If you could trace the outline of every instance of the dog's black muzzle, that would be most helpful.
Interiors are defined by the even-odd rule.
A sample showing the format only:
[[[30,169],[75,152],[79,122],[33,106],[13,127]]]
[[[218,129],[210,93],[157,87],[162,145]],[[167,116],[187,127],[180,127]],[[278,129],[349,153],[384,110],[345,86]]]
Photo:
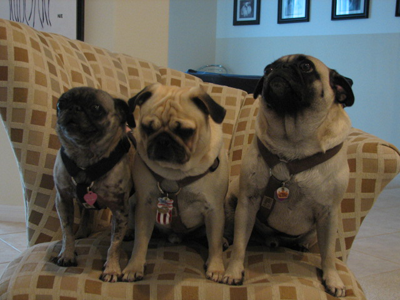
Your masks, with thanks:
[[[163,132],[156,136],[149,144],[147,151],[148,157],[153,160],[157,161],[161,161],[173,163],[182,164],[186,163],[188,159],[184,147],[177,142],[171,135],[166,132]]]
[[[273,71],[264,78],[263,98],[269,107],[274,110],[279,114],[293,114],[305,108],[310,106],[310,101],[309,92],[307,88],[307,84],[304,80],[300,72],[294,68],[284,68],[282,67]]]

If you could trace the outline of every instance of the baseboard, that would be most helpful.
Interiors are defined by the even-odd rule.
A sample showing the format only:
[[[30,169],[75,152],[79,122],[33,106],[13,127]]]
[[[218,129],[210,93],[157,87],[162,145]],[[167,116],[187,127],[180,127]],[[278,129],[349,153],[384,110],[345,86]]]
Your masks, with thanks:
[[[7,222],[25,222],[25,210],[24,206],[0,205],[0,221]]]

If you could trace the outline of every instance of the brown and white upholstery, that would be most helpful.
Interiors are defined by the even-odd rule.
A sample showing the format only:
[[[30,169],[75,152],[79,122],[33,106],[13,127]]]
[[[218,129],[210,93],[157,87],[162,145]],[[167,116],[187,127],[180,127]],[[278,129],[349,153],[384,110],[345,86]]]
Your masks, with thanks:
[[[58,35],[40,32],[22,24],[0,19],[0,113],[20,167],[26,210],[27,240],[30,247],[9,264],[0,280],[0,299],[21,300],[30,299],[41,300],[60,299],[64,300],[83,299],[150,299],[165,300],[228,299],[232,300],[291,299],[323,300],[336,298],[326,293],[321,282],[320,257],[317,251],[303,253],[283,248],[274,250],[261,246],[250,246],[245,259],[246,274],[244,286],[230,286],[206,280],[203,266],[207,257],[207,250],[204,242],[194,239],[185,241],[182,245],[171,245],[162,238],[155,238],[151,240],[147,257],[148,263],[144,280],[136,283],[104,283],[99,279],[106,256],[110,238],[109,221],[111,213],[107,210],[96,212],[93,225],[95,233],[88,237],[75,241],[79,266],[64,268],[51,263],[51,258],[57,255],[60,249],[61,230],[54,203],[55,193],[52,174],[55,157],[60,145],[54,129],[56,121],[56,103],[59,96],[70,88],[85,85],[105,90],[115,97],[127,100],[147,85],[157,82],[180,86],[201,86],[217,101],[228,110],[223,126],[225,145],[230,157],[230,179],[239,175],[241,160],[249,144],[254,137],[254,122],[258,107],[258,101],[244,91],[204,82],[198,78],[172,69],[159,67],[150,62],[122,54],[115,53]],[[337,260],[336,265],[340,275],[347,288],[346,299],[365,299],[362,289],[345,263],[355,237],[365,217],[383,189],[400,171],[400,158],[398,150],[392,145],[376,137],[354,128],[349,136],[348,159],[351,172],[348,189],[342,202],[336,247]],[[122,266],[126,264],[132,249],[132,242],[124,242],[121,262]],[[76,208],[75,225],[77,230],[80,216]],[[227,261],[231,253],[229,248],[224,254]]]

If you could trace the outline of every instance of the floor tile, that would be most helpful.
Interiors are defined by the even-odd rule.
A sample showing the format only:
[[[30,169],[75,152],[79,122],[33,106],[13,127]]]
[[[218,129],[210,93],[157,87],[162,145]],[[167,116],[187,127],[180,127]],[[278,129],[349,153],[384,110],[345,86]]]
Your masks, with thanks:
[[[0,254],[1,252],[0,259],[0,264],[3,263],[7,263],[11,261],[17,257],[20,253],[21,252],[17,250],[12,247],[1,240],[0,241]]]
[[[26,227],[25,223],[15,222],[8,222],[0,221],[0,234],[2,234],[17,233],[26,232]]]
[[[374,275],[365,277],[359,279],[360,284],[364,291],[368,300],[396,300],[400,299],[400,289],[399,285],[400,279],[400,269],[394,271],[380,274],[377,276]]]
[[[400,231],[399,233],[389,234],[360,239],[353,245],[352,250],[353,250],[369,255],[399,264],[400,269],[400,251],[399,253],[400,245]]]
[[[395,270],[400,269],[400,264],[393,263],[392,261],[387,260],[366,254],[352,249],[349,256],[347,263],[348,267],[353,272],[357,279],[367,276],[376,275],[383,273],[390,272]]]
[[[0,240],[1,240],[10,245],[18,250],[22,252],[23,251],[27,248],[27,237],[25,232],[20,232],[22,233],[1,234],[0,236]]]

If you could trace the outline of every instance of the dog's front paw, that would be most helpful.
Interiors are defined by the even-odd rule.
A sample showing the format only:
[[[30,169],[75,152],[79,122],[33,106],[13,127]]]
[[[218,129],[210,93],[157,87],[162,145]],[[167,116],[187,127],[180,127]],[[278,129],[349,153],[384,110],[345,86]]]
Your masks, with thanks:
[[[118,280],[122,275],[121,269],[119,265],[114,266],[108,265],[106,262],[105,268],[103,272],[100,277],[101,280],[105,282],[117,282]]]
[[[103,272],[101,276],[100,275],[100,280],[104,281],[105,282],[113,282],[111,283],[117,282],[120,277],[121,277],[121,273],[114,272],[116,273],[108,272]]]
[[[66,267],[77,266],[76,253],[72,252],[72,256],[70,253],[69,256],[66,252],[62,252],[64,253],[61,253],[56,257],[53,258],[52,261],[59,266]]]
[[[243,264],[242,264],[238,262],[231,261],[231,262],[228,267],[223,278],[222,282],[229,285],[241,285],[243,284],[244,276],[244,269]]]
[[[345,297],[346,293],[346,289],[336,270],[331,270],[333,271],[324,272],[323,277],[323,279],[327,292],[334,296],[339,297]]]
[[[222,260],[218,260],[220,261],[210,262],[212,261],[206,263],[205,267],[206,269],[206,278],[211,280],[215,282],[222,282],[222,281],[224,274],[224,266]]]
[[[123,270],[122,275],[122,281],[129,282],[133,282],[143,280],[144,276],[144,271],[145,267],[144,265],[141,267],[136,267],[134,266],[130,267],[128,263],[128,266]]]

